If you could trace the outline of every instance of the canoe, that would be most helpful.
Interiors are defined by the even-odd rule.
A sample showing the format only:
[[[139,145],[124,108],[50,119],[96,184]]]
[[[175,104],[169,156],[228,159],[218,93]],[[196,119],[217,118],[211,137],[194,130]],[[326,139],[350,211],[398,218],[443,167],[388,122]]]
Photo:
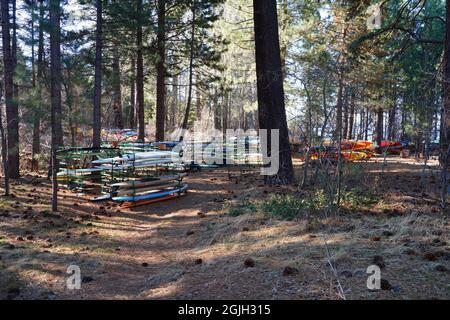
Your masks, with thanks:
[[[114,202],[115,201],[122,202],[135,202],[145,200],[149,200],[171,196],[175,194],[179,194],[187,191],[188,185],[186,184],[182,186],[168,191],[164,191],[152,193],[144,195],[131,197],[127,196],[121,197],[113,197]]]
[[[187,174],[181,174],[177,175],[173,175],[167,176],[155,177],[144,179],[133,181],[129,181],[113,184],[112,183],[111,187],[127,188],[139,188],[157,185],[160,184],[170,181],[174,181],[176,180],[178,181],[187,176]]]

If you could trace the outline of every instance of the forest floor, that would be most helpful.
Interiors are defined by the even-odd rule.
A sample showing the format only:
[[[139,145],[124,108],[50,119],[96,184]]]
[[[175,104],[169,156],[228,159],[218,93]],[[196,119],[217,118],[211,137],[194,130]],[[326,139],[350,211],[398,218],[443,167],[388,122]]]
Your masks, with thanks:
[[[358,194],[347,194],[342,211],[326,216],[313,208],[289,221],[269,212],[276,212],[279,204],[282,212],[289,213],[285,202],[272,201],[273,194],[291,194],[296,199],[311,199],[315,192],[292,187],[266,187],[257,173],[241,180],[228,179],[228,171],[222,170],[194,173],[187,179],[191,189],[186,196],[172,201],[126,210],[121,209],[115,203],[92,204],[88,196],[62,190],[60,194],[60,214],[50,214],[51,185],[41,177],[26,176],[12,185],[13,197],[0,198],[0,299],[339,299],[337,285],[339,281],[347,299],[450,299],[450,213],[440,210],[438,198],[438,173],[429,168],[425,180],[421,180],[421,165],[413,160],[389,158],[383,171],[380,160],[346,166],[346,184],[359,186]],[[367,268],[375,263],[382,267],[383,291],[367,290]],[[67,268],[71,265],[79,265],[83,281],[81,290],[67,290]],[[421,181],[428,187],[424,190],[420,187]],[[299,177],[302,170],[297,166]]]

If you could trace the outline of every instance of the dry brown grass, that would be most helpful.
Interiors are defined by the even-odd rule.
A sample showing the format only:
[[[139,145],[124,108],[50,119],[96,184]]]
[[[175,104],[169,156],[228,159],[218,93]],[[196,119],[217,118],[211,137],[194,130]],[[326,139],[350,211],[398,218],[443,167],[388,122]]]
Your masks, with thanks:
[[[371,188],[379,200],[377,204],[358,210],[348,208],[327,217],[316,211],[313,224],[305,214],[293,221],[281,221],[256,210],[234,218],[227,214],[230,207],[245,203],[249,196],[254,201],[265,201],[272,194],[295,194],[299,197],[308,197],[310,191],[299,191],[297,187],[284,188],[263,186],[258,176],[240,182],[228,181],[226,171],[198,173],[188,178],[193,190],[187,197],[170,202],[129,210],[121,210],[114,204],[90,204],[86,197],[68,192],[61,192],[61,215],[49,214],[50,185],[42,179],[37,185],[22,183],[13,185],[15,197],[0,200],[0,298],[31,299],[235,299],[340,299],[336,289],[336,278],[328,264],[326,252],[327,247],[347,299],[450,299],[450,273],[435,270],[438,265],[449,268],[450,245],[449,214],[441,212],[432,188],[423,192],[416,189],[420,166],[396,159],[389,162],[384,175],[380,175],[380,163],[363,164],[364,171],[358,174],[364,185]],[[366,270],[376,256],[381,257],[386,265],[382,273],[392,286],[392,290],[370,292],[366,286]],[[65,286],[66,270],[70,264],[80,265],[84,277],[91,277],[92,281],[84,283],[81,291],[68,291]],[[245,263],[249,258],[255,263],[253,267]],[[432,172],[428,172],[428,179],[434,179]]]

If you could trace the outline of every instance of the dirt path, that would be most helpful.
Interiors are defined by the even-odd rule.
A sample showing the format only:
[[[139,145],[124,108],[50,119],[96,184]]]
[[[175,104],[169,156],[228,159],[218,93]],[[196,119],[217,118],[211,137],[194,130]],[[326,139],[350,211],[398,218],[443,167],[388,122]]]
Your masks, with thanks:
[[[392,193],[368,213],[358,213],[320,220],[313,226],[303,220],[284,222],[256,213],[233,218],[227,214],[229,205],[245,202],[248,198],[264,199],[275,193],[280,192],[279,188],[265,188],[258,176],[238,182],[229,179],[226,171],[205,172],[192,174],[187,180],[191,188],[187,196],[173,201],[123,211],[113,203],[96,205],[87,201],[87,197],[66,191],[62,192],[61,215],[54,216],[48,212],[50,188],[40,180],[37,184],[17,184],[13,186],[16,197],[2,200],[0,215],[0,297],[22,299],[36,298],[55,299],[338,299],[335,280],[326,258],[326,242],[348,298],[367,299],[450,298],[449,251],[449,223],[446,217],[437,212],[435,200],[424,201],[423,209],[417,206],[417,197],[403,190],[406,183],[417,181],[418,170],[410,171],[412,164],[390,164],[390,172],[386,181]],[[366,270],[376,256],[381,256],[387,265],[382,273],[393,287],[388,290],[373,293],[366,288]],[[83,279],[82,289],[70,291],[66,287],[68,265],[79,265]],[[423,256],[430,253],[435,254],[435,258],[427,260]],[[448,271],[436,271],[437,266],[445,267]],[[395,184],[401,174],[402,183]]]

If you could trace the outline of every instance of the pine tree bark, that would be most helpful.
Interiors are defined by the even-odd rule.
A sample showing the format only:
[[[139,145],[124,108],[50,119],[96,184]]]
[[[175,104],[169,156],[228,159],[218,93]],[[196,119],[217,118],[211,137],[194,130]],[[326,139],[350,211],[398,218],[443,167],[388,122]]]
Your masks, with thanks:
[[[121,78],[120,61],[119,48],[119,44],[116,43],[113,52],[113,61],[112,65],[113,73],[113,84],[114,100],[113,104],[114,114],[114,121],[116,129],[124,129],[123,112],[122,101]]]
[[[2,22],[2,37],[3,53],[4,71],[5,93],[6,115],[7,127],[8,161],[8,177],[11,179],[18,179],[20,175],[19,170],[19,141],[18,110],[17,102],[14,98],[14,85],[13,81],[14,67],[14,62],[11,48],[11,44],[9,14],[9,0],[1,0]]]
[[[165,106],[166,98],[166,87],[165,80],[166,72],[165,68],[166,60],[166,48],[165,43],[166,39],[166,7],[165,0],[158,0],[158,22],[157,43],[158,59],[156,67],[157,75],[157,95],[156,118],[156,141],[164,141],[165,139],[166,104]]]
[[[136,91],[136,104],[138,123],[138,140],[141,142],[145,142],[145,121],[144,98],[144,80],[143,57],[143,27],[142,20],[143,0],[137,0],[137,5],[136,9],[137,19],[136,42],[137,50],[137,62]]]
[[[102,88],[102,59],[103,35],[102,0],[96,0],[96,12],[97,16],[96,21],[96,43],[95,66],[94,92],[93,111],[93,148],[101,148],[101,110]]]
[[[192,102],[193,80],[194,55],[195,43],[195,34],[196,12],[196,4],[194,0],[192,4],[192,8],[191,9],[192,13],[191,32],[190,48],[189,71],[189,78],[188,91],[187,104],[185,112],[184,119],[182,125],[182,129],[185,130],[188,128],[189,117],[190,115]],[[180,140],[183,140],[183,137],[180,137]]]
[[[37,78],[39,81],[38,85],[39,87],[39,103],[42,104],[43,100],[42,95],[42,84],[45,80],[43,54],[44,56],[44,17],[45,13],[44,2],[43,0],[39,0],[39,23],[38,46],[37,71]],[[41,104],[38,109],[34,111],[33,131],[32,154],[32,170],[38,173],[39,169],[39,162],[37,157],[41,152],[40,130],[41,122],[41,110],[42,106]]]
[[[273,176],[266,176],[265,179],[266,184],[291,184],[293,181],[293,169],[292,160],[286,116],[284,94],[280,49],[280,44],[278,30],[278,22],[276,1],[270,0],[253,0],[254,20],[257,82],[258,107],[260,128],[268,130],[268,148],[269,155],[272,153],[270,140],[271,130],[280,130],[279,153],[280,167],[278,173]]]
[[[376,131],[375,133],[376,137],[376,141],[379,147],[381,147],[381,144],[383,140],[383,134],[384,116],[384,110],[381,108],[380,107],[377,111],[377,116]]]
[[[58,186],[57,175],[58,169],[57,152],[58,148],[62,146],[61,108],[61,81],[62,77],[61,60],[61,34],[60,19],[61,15],[60,0],[50,0],[50,23],[52,27],[50,33],[51,74],[51,103],[52,145],[52,154],[51,152],[52,162],[51,168],[52,176],[52,208],[53,212],[58,212]]]
[[[5,197],[10,195],[10,190],[8,172],[8,168],[7,147],[7,141],[3,124],[3,111],[1,107],[0,110],[0,133],[2,150],[1,154],[2,158],[3,171],[4,177],[4,193]],[[0,101],[3,97],[3,83],[0,82]]]
[[[196,117],[197,121],[201,121],[202,117],[202,110],[203,112],[202,104],[202,100],[201,93],[198,87],[197,86],[196,95]]]
[[[391,142],[392,141],[396,139],[396,124],[397,110],[397,106],[395,102],[394,103],[393,107],[389,110],[388,131],[388,138]]]
[[[446,0],[446,33],[444,45],[443,78],[443,103],[441,137],[441,158],[443,182],[441,199],[442,207],[446,208],[446,200],[448,192],[448,179],[449,181],[448,173],[450,158],[450,0]]]
[[[349,101],[348,96],[349,94],[347,90],[345,90],[343,106],[343,134],[342,132],[344,140],[345,139],[348,137],[349,123]]]
[[[130,87],[130,107],[128,116],[129,124],[130,129],[135,129],[136,125],[135,116],[136,118],[136,62],[134,56],[133,57],[131,63],[132,71]]]
[[[356,96],[355,92],[352,92],[351,97],[350,103],[349,118],[349,124],[348,128],[347,139],[352,140],[354,137],[355,116],[356,102]]]
[[[178,111],[178,99],[179,91],[178,82],[179,76],[175,75],[173,79],[172,93],[173,97],[172,98],[172,102],[171,121],[170,120],[171,125],[171,129],[174,130],[178,125],[178,121],[177,117]]]

